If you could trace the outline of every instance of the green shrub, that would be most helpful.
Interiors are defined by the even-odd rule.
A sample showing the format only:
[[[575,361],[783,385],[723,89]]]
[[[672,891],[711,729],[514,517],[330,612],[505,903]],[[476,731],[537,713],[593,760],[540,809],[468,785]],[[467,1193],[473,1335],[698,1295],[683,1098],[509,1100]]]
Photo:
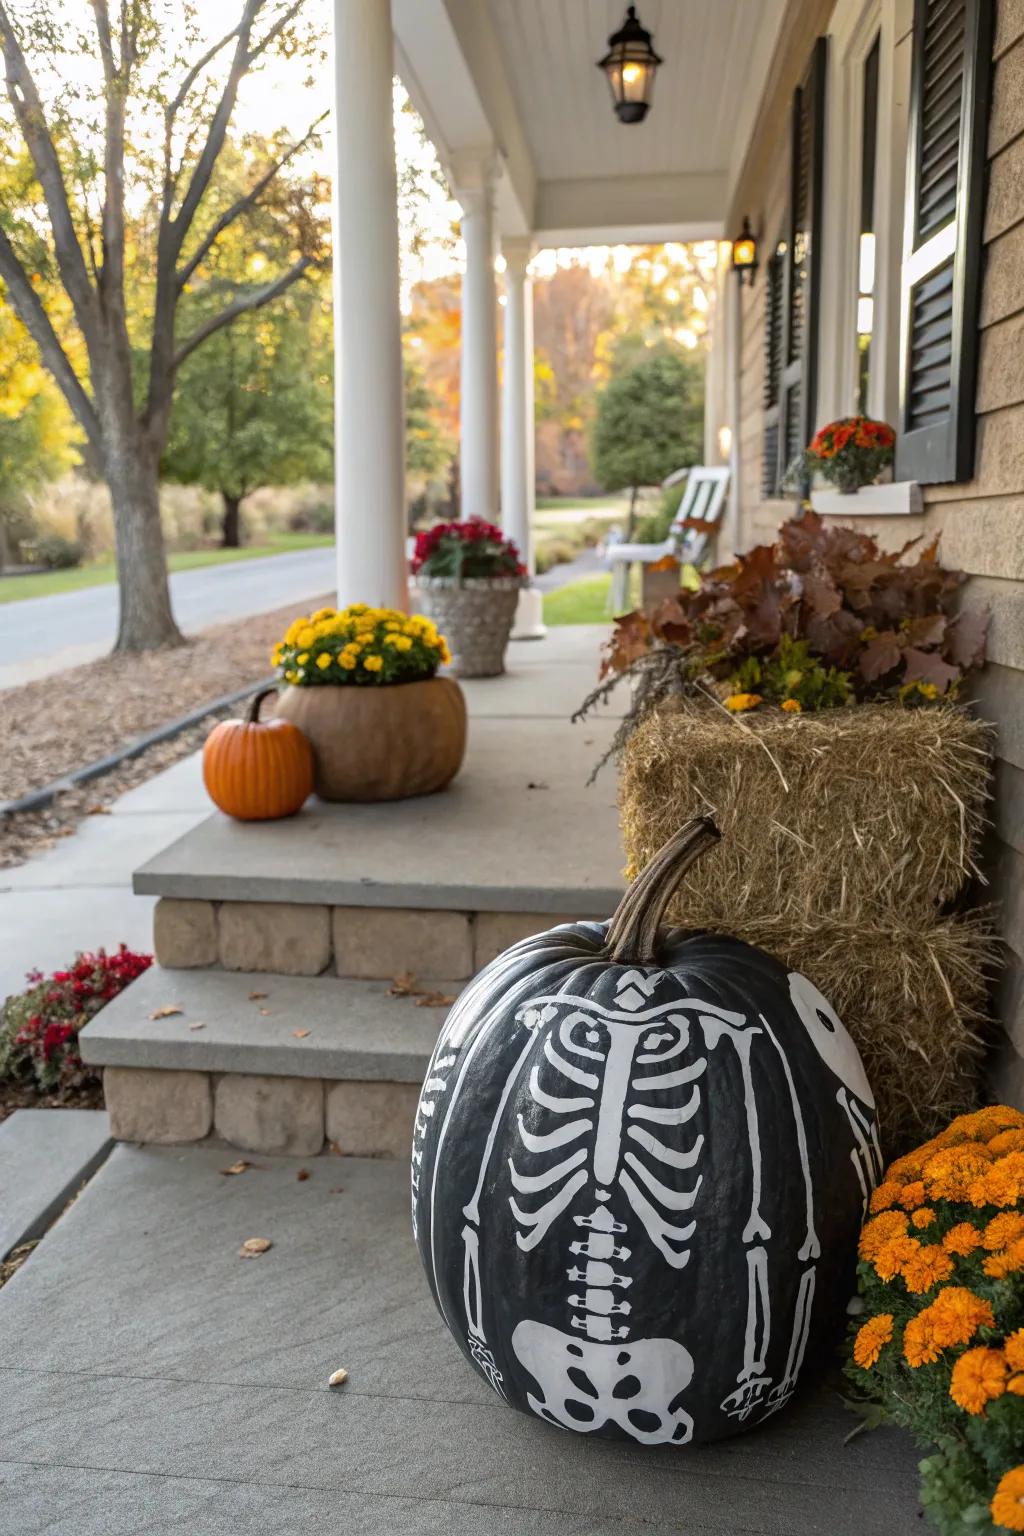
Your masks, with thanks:
[[[83,558],[83,550],[80,543],[57,534],[48,534],[36,540],[34,548],[36,561],[47,569],[52,570],[72,569],[80,565]]]
[[[559,537],[541,542],[535,547],[535,566],[538,574],[543,574],[559,563],[569,563],[575,559],[580,546],[575,545],[571,540]]]
[[[335,527],[335,510],[332,502],[320,501],[298,508],[288,519],[289,530],[293,532],[308,532],[320,535],[332,534]]]

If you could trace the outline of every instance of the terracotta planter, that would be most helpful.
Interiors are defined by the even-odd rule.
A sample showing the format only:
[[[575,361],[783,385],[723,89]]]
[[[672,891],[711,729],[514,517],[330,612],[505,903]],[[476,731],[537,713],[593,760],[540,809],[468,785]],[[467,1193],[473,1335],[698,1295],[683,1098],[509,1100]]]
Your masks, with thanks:
[[[452,668],[461,677],[485,677],[499,675],[504,671],[504,656],[515,617],[522,580],[516,576],[492,578],[450,578],[418,576],[417,585],[423,610],[434,622],[447,641],[452,654]]]
[[[299,727],[313,746],[316,793],[324,800],[351,802],[384,801],[429,794],[444,788],[461,768],[466,742],[466,707],[460,688],[451,678],[437,678],[392,685],[315,686],[286,688],[280,697],[276,714]]]

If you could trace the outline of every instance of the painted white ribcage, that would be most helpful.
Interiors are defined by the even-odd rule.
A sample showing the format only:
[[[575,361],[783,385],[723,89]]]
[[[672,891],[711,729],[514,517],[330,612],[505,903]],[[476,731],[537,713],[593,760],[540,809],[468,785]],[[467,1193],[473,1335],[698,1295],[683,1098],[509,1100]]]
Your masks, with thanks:
[[[579,1236],[571,1244],[567,1274],[572,1327],[599,1341],[626,1339],[629,1334],[630,1249],[623,1241],[627,1225],[612,1218],[608,1203],[617,1187],[650,1240],[672,1267],[680,1270],[687,1262],[697,1222],[690,1216],[702,1184],[700,1166],[705,1137],[690,1126],[701,1106],[701,1084],[708,1058],[689,1054],[691,1031],[684,1004],[645,1008],[651,979],[628,972],[616,1000],[620,1007],[608,1009],[582,998],[556,997],[535,1001],[521,1010],[520,1020],[537,1038],[527,1084],[528,1097],[541,1113],[517,1115],[517,1147],[508,1162],[513,1193],[509,1199],[519,1247],[527,1252],[541,1243],[554,1222],[572,1205],[584,1203],[586,1211],[571,1218]]]

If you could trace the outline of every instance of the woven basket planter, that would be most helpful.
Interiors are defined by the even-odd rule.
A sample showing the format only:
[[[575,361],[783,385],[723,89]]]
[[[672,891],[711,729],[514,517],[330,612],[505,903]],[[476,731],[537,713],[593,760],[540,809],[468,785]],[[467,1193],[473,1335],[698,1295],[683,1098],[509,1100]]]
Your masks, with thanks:
[[[416,581],[422,607],[446,639],[452,654],[452,668],[458,676],[467,678],[496,676],[504,672],[504,657],[515,616],[522,580],[515,576],[486,579],[419,576]]]

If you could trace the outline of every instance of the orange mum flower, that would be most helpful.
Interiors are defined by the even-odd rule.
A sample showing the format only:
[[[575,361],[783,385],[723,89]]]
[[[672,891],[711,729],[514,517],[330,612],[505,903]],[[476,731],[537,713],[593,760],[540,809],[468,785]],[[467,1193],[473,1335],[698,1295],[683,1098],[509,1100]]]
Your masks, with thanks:
[[[990,1506],[993,1522],[998,1526],[1016,1532],[1024,1531],[1024,1465],[1016,1467],[1005,1473],[998,1484]]]
[[[998,1156],[1002,1156],[1012,1151],[1024,1151],[1024,1129],[1008,1129],[1000,1132],[988,1140],[987,1144],[990,1150]]]
[[[933,1199],[943,1198],[955,1201],[967,1200],[973,1184],[990,1170],[991,1155],[987,1149],[973,1143],[964,1146],[944,1148],[928,1159],[924,1169],[924,1181],[928,1196]]]
[[[975,1205],[991,1204],[1000,1207],[1007,1207],[1024,1200],[1024,1152],[1012,1152],[1000,1158],[985,1171],[979,1171],[979,1176],[971,1183],[969,1196]]]
[[[893,1336],[893,1328],[894,1320],[892,1314],[878,1314],[866,1322],[859,1330],[854,1341],[853,1354],[856,1364],[866,1370],[876,1363],[883,1347],[890,1342]]]
[[[1002,1212],[988,1222],[982,1235],[982,1241],[985,1248],[990,1251],[995,1251],[1006,1247],[1024,1235],[1024,1214],[1016,1212]]]
[[[898,1274],[905,1274],[907,1265],[921,1252],[921,1244],[915,1239],[908,1236],[897,1236],[890,1239],[881,1246],[874,1258],[874,1266],[877,1274],[884,1281],[888,1282]]]
[[[982,1245],[983,1240],[981,1232],[969,1222],[962,1222],[951,1228],[942,1239],[942,1245],[949,1253],[966,1257]]]
[[[914,1294],[920,1294],[929,1290],[936,1284],[949,1278],[955,1269],[954,1261],[939,1243],[919,1246],[918,1251],[903,1261],[901,1272],[908,1290]]]
[[[906,1184],[899,1197],[899,1202],[904,1209],[911,1210],[924,1204],[925,1198],[925,1185],[923,1181],[919,1180]]]
[[[873,1262],[879,1251],[891,1238],[904,1235],[908,1232],[909,1224],[907,1216],[902,1211],[887,1211],[870,1220],[863,1228],[859,1242],[859,1255],[865,1262]]]
[[[968,1288],[952,1286],[942,1289],[933,1302],[907,1323],[904,1333],[904,1355],[910,1365],[915,1368],[938,1359],[942,1349],[969,1343],[980,1326],[993,1327],[995,1320],[991,1305]]]
[[[1024,1372],[1024,1327],[1018,1329],[1007,1337],[1004,1344],[1004,1349],[1008,1364],[1012,1370]]]
[[[1007,1391],[1015,1395],[1024,1397],[1024,1374],[1019,1374],[1010,1378],[1007,1383]]]
[[[1000,1349],[976,1347],[963,1354],[954,1364],[950,1387],[950,1396],[963,1410],[973,1415],[983,1413],[988,1402],[1001,1396],[1005,1390],[1008,1371],[1004,1354]]]
[[[922,1229],[930,1225],[935,1220],[935,1211],[931,1207],[923,1206],[913,1211],[911,1218],[912,1225],[918,1229]]]
[[[900,1184],[888,1179],[878,1185],[871,1194],[869,1208],[872,1213],[879,1213],[889,1209],[897,1204],[901,1199],[902,1189]]]
[[[984,1271],[990,1277],[1000,1279],[1019,1272],[1024,1266],[1024,1239],[1019,1239],[1007,1248],[986,1258],[983,1264]]]

